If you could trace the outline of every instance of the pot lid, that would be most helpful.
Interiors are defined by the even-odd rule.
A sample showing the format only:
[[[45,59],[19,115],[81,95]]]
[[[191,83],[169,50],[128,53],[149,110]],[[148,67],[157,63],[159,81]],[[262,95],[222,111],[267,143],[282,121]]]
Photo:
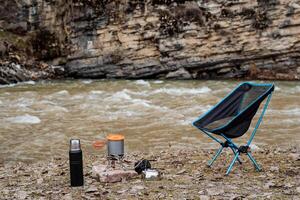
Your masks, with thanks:
[[[110,134],[107,136],[107,140],[113,141],[117,141],[124,140],[124,136],[120,134]]]

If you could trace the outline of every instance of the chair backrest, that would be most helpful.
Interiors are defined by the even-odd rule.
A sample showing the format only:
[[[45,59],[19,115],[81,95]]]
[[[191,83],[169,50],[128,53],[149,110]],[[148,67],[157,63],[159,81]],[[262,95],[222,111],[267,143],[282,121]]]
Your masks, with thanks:
[[[246,82],[241,84],[235,89],[226,97],[221,101],[211,110],[204,115],[199,118],[193,123],[196,127],[200,129],[204,129],[209,124],[215,121],[230,117],[232,118],[223,124],[214,129],[209,130],[210,132],[218,134],[223,134],[230,138],[239,137],[243,135],[249,128],[252,119],[256,113],[261,103],[273,92],[274,88],[274,84],[260,84],[250,83]]]
[[[270,88],[270,86],[262,85],[251,85],[247,92],[246,90],[244,93],[240,104],[239,111],[241,111],[245,109],[254,102],[254,101],[259,99],[259,97],[263,96],[263,94],[267,92]]]
[[[259,108],[260,104],[274,91],[274,84],[263,84],[247,83],[243,83],[232,93],[241,93],[236,95],[241,95],[239,102],[239,107],[235,116],[232,120],[219,129],[214,130],[215,133],[222,133],[232,138],[241,136],[246,133],[250,126],[252,120],[254,116]]]

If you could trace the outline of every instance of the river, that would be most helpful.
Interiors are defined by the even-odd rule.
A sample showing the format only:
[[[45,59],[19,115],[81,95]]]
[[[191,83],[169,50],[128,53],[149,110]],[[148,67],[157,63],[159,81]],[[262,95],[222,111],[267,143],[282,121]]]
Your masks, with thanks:
[[[152,151],[158,152],[167,148],[175,149],[199,147],[204,148],[216,148],[215,144],[198,130],[191,126],[191,122],[206,111],[234,88],[240,81],[199,81],[127,80],[71,80],[67,81],[31,82],[0,87],[0,162],[34,162],[58,155],[68,155],[69,138],[81,138],[83,153],[94,154],[104,154],[106,149],[94,150],[92,146],[92,141],[105,138],[108,133],[120,133],[125,135],[125,144],[126,150],[131,152]],[[275,82],[276,88],[271,103],[260,128],[254,140],[255,148],[266,145],[286,146],[292,144],[300,145],[300,82]],[[241,143],[248,139],[249,133],[237,141]]]

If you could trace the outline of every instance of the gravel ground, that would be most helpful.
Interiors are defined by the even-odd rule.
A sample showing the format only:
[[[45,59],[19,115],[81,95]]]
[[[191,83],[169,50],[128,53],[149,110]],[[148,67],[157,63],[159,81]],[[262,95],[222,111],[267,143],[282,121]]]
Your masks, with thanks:
[[[152,166],[161,172],[162,176],[160,180],[144,180],[139,177],[129,180],[124,180],[118,183],[100,183],[92,174],[91,170],[94,163],[105,163],[105,155],[101,156],[84,156],[85,187],[71,188],[69,181],[68,160],[64,157],[58,157],[32,164],[27,164],[23,163],[0,165],[0,199],[300,199],[300,146],[293,146],[285,148],[274,147],[262,148],[253,152],[254,156],[263,168],[263,172],[256,172],[254,168],[244,154],[242,158],[243,162],[242,166],[236,163],[230,176],[224,176],[228,165],[232,157],[231,152],[227,149],[214,164],[212,168],[206,167],[206,163],[209,158],[213,156],[215,150],[203,150],[199,148],[192,150],[177,150],[171,149],[161,152],[152,152],[151,154],[131,153],[126,156],[127,163],[126,164],[128,168],[133,167],[134,162],[142,158],[151,159]]]

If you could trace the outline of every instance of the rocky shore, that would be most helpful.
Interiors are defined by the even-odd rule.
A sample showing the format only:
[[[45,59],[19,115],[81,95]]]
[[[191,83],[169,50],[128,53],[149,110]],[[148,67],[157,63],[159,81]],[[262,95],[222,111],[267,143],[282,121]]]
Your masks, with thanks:
[[[10,84],[27,81],[35,81],[42,80],[57,79],[63,77],[64,72],[64,68],[63,68],[59,66],[52,66],[45,63],[37,63],[36,65],[32,65],[28,66],[28,64],[19,64],[14,62],[8,61],[3,61],[5,62],[0,62],[0,84]]]
[[[243,165],[236,164],[232,173],[228,176],[224,176],[226,168],[230,161],[231,157],[231,151],[226,151],[215,164],[212,168],[206,168],[206,161],[213,156],[214,150],[204,150],[195,147],[193,150],[172,150],[171,148],[161,152],[143,153],[145,154],[131,152],[126,157],[127,162],[126,166],[131,169],[133,164],[137,159],[146,158],[151,160],[152,166],[162,172],[162,176],[161,180],[146,181],[139,178],[115,183],[100,183],[93,175],[91,171],[94,163],[105,163],[105,155],[95,156],[84,155],[85,186],[81,188],[73,188],[69,187],[69,179],[68,162],[66,157],[55,157],[51,159],[32,164],[24,164],[24,163],[0,165],[0,198],[3,199],[204,199],[295,199],[299,199],[300,193],[300,151],[299,146],[291,146],[286,148],[274,146],[255,149],[253,153],[257,160],[263,167],[263,172],[256,172],[250,162],[245,157]]]
[[[25,56],[27,65],[32,63],[27,60],[33,60],[55,66],[62,66],[65,70],[62,76],[74,78],[122,78],[131,79],[148,78],[155,79],[159,78],[174,79],[261,79],[300,80],[300,41],[299,37],[300,29],[300,0],[278,0],[214,0],[210,1],[202,0],[114,0],[110,1],[102,0],[62,0],[54,1],[32,0],[13,0],[0,4],[0,60],[4,60],[11,55]],[[51,73],[48,78],[53,77]],[[12,79],[21,79],[17,77]]]

